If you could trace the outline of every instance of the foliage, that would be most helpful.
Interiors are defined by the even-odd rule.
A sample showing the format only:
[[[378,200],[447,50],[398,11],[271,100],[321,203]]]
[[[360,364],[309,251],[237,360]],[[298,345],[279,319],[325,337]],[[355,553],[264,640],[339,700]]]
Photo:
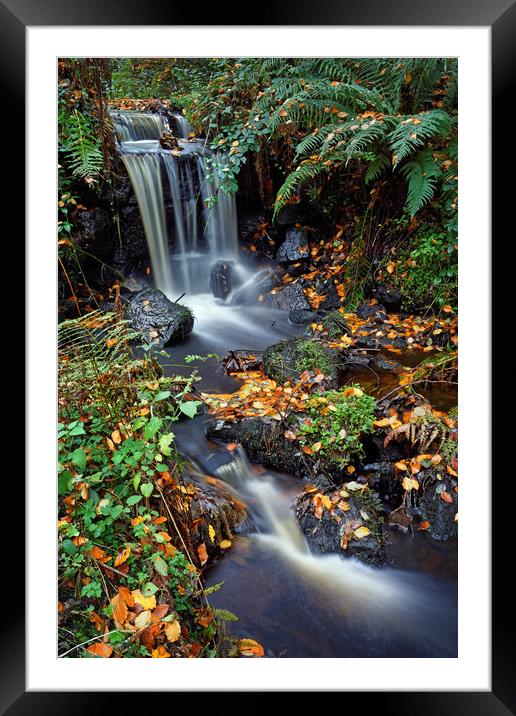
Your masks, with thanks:
[[[326,461],[346,465],[354,458],[363,454],[361,439],[364,434],[372,431],[372,427],[376,403],[373,397],[366,395],[358,384],[338,391],[329,391],[311,398],[306,407],[306,417],[301,420],[299,428],[298,439],[305,454],[319,457]]]
[[[437,232],[433,226],[422,225],[411,238],[411,242],[390,265],[393,269],[391,276],[394,284],[402,291],[404,307],[408,310],[428,309],[440,310],[451,305],[456,311],[458,298],[458,276],[457,245],[455,236],[442,232]]]
[[[59,332],[59,391],[58,456],[60,623],[65,630],[61,636],[62,650],[78,656],[170,656],[174,649],[181,656],[216,655],[217,618],[212,614],[200,583],[191,504],[197,489],[183,477],[183,462],[176,450],[170,426],[182,416],[194,417],[198,403],[188,396],[195,377],[163,378],[157,363],[148,353],[142,360],[133,357],[130,344],[135,336],[126,323],[96,312],[79,319],[62,323]],[[109,641],[98,642],[104,630],[108,631]],[[76,643],[69,641],[70,627]],[[137,601],[143,609],[132,609]]]

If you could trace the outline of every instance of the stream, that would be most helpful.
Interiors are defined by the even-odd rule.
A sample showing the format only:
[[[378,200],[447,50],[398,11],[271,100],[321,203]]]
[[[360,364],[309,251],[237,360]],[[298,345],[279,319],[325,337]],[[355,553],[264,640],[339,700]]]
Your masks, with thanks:
[[[223,581],[223,587],[209,596],[211,605],[235,612],[240,620],[227,624],[233,635],[258,640],[268,657],[455,657],[457,653],[457,543],[438,543],[425,533],[406,534],[389,531],[389,562],[394,565],[375,569],[351,558],[312,554],[291,510],[292,498],[303,489],[303,481],[250,464],[241,448],[236,455],[205,437],[206,414],[174,425],[177,448],[206,474],[223,480],[248,507],[250,521],[232,541],[232,547],[204,571],[207,587]],[[232,195],[222,199],[210,213],[204,207],[219,186],[208,170],[214,158],[201,141],[186,141],[190,129],[182,116],[175,117],[181,151],[169,151],[160,147],[160,133],[169,126],[165,119],[140,113],[118,112],[112,114],[121,139],[120,150],[136,193],[149,248],[155,283],[168,297],[190,307],[195,317],[193,333],[180,344],[166,349],[169,359],[162,359],[165,374],[190,374],[193,366],[184,357],[215,353],[223,357],[232,349],[257,354],[279,340],[304,333],[304,328],[289,323],[287,312],[256,305],[234,305],[215,298],[209,291],[209,269],[217,259],[233,260],[243,280],[254,272],[239,262],[235,199]],[[241,382],[225,374],[217,358],[195,363],[201,378],[200,389],[204,392],[234,392]],[[357,366],[346,373],[346,383],[360,382],[366,390],[376,395],[388,392],[398,379],[396,375],[378,376]],[[174,207],[172,218],[175,252],[170,256],[164,195],[166,182]],[[437,405],[446,403],[446,394],[427,396]],[[405,365],[418,358],[408,352],[397,359]]]
[[[389,532],[389,561],[395,562],[396,567],[372,568],[350,558],[311,554],[291,509],[292,498],[302,490],[301,480],[250,464],[242,450],[236,458],[222,445],[206,439],[204,425],[210,416],[200,415],[192,420],[178,423],[174,428],[178,449],[200,467],[203,472],[223,480],[248,507],[252,525],[235,536],[231,547],[205,573],[207,587],[224,581],[223,587],[210,596],[210,603],[216,607],[228,609],[238,615],[240,621],[228,624],[234,636],[256,638],[270,657],[452,657],[457,655],[457,567],[456,542],[440,543],[421,531],[406,535],[393,530]],[[224,353],[231,349],[240,348],[258,352],[270,344],[301,331],[288,322],[285,312],[256,308],[226,306],[208,294],[183,300],[197,315],[194,332],[180,345],[167,349],[174,372],[191,372],[191,365],[180,366],[186,354]],[[202,391],[231,392],[238,389],[240,381],[226,375],[215,358],[199,365]],[[358,369],[346,378],[351,383],[364,378]]]

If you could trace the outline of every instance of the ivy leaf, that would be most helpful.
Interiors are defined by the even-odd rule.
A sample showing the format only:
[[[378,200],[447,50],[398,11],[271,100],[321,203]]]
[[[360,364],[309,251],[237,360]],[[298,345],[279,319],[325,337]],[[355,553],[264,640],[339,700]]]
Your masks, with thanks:
[[[146,498],[150,497],[153,491],[153,484],[149,482],[142,484],[140,488],[140,489],[142,493]]]
[[[154,416],[154,417],[150,419],[144,429],[143,435],[145,440],[149,440],[153,438],[161,427],[162,425],[162,420],[158,417]]]
[[[201,401],[189,401],[185,402],[179,403],[179,407],[182,413],[183,413],[190,418],[192,418],[196,415],[198,406],[201,406]]]

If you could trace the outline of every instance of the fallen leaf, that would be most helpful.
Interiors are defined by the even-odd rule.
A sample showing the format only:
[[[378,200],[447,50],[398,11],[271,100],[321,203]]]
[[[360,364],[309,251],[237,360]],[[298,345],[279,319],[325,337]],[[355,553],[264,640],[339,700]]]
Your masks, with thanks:
[[[361,526],[355,530],[354,529],[353,534],[357,539],[361,539],[369,535],[370,533],[370,529],[365,526]]]
[[[200,561],[201,566],[202,566],[207,562],[208,558],[206,547],[204,543],[203,543],[198,546],[197,550]]]
[[[87,649],[87,651],[93,654],[98,657],[107,658],[111,656],[113,650],[111,646],[105,643],[100,642],[90,645]]]
[[[179,638],[181,631],[179,620],[175,620],[165,625],[165,632],[168,642],[175,642]]]

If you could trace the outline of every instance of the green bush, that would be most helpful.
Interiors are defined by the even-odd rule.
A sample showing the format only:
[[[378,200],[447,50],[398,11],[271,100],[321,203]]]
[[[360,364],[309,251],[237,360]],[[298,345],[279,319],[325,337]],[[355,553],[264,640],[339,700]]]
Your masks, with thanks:
[[[301,424],[298,438],[301,445],[307,449],[303,451],[321,458],[325,462],[335,463],[343,466],[349,464],[352,458],[361,456],[363,452],[361,440],[363,434],[371,432],[376,402],[374,398],[365,394],[358,384],[338,390],[328,391],[311,399],[306,415]]]
[[[411,246],[404,250],[396,262],[396,266],[392,276],[394,284],[401,291],[403,298],[403,305],[406,310],[416,310],[427,309],[440,310],[446,303],[456,309],[458,296],[458,277],[457,248],[456,239],[451,235],[441,232],[437,232],[434,227],[422,226],[412,240]]]

